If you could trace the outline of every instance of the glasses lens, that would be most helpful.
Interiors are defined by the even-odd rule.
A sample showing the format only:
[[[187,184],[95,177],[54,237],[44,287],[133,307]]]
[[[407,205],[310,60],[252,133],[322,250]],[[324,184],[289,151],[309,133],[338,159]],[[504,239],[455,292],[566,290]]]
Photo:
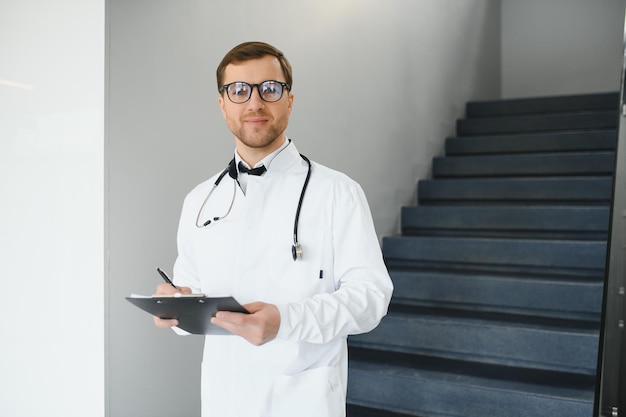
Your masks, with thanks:
[[[262,99],[268,102],[273,102],[278,101],[282,97],[283,91],[283,86],[279,82],[273,81],[265,81],[259,85],[259,92]]]
[[[242,103],[248,100],[250,97],[252,89],[250,85],[244,82],[235,82],[228,85],[227,92],[229,99],[235,103]]]

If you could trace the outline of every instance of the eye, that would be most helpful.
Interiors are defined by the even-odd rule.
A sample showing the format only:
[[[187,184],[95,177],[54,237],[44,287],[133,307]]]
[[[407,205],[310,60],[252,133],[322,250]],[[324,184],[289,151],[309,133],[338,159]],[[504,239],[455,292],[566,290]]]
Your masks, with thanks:
[[[240,82],[235,82],[237,83],[230,84],[228,88],[228,90],[229,96],[234,97],[239,97],[243,96],[244,97],[248,95],[250,90],[250,88],[246,83]]]
[[[272,94],[277,92],[279,86],[277,83],[273,82],[266,82],[262,84],[262,89],[263,93],[267,93]]]
[[[235,94],[240,95],[244,95],[248,94],[248,86],[244,84],[240,84],[235,86]]]
[[[261,84],[261,94],[263,98],[267,101],[276,101],[281,98],[283,90],[282,86],[279,82],[273,81],[267,81]]]

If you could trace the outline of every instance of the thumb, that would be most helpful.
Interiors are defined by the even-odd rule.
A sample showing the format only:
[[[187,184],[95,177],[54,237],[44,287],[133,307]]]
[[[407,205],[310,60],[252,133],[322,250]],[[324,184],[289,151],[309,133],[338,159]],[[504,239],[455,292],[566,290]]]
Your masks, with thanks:
[[[178,287],[179,292],[183,294],[192,294],[192,292],[191,288],[187,287]]]
[[[252,302],[254,303],[250,303],[242,305],[248,312],[253,314],[254,313],[262,309],[265,305],[265,303],[261,302]]]

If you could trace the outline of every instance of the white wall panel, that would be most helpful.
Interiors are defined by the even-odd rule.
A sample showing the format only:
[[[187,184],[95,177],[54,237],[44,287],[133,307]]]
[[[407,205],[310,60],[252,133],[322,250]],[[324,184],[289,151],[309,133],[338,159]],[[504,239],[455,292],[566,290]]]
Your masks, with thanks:
[[[103,157],[104,119],[104,0],[59,0],[52,2],[40,0],[4,0],[0,5],[0,267],[4,287],[0,308],[3,323],[0,341],[0,415],[15,417],[79,417],[104,415]]]

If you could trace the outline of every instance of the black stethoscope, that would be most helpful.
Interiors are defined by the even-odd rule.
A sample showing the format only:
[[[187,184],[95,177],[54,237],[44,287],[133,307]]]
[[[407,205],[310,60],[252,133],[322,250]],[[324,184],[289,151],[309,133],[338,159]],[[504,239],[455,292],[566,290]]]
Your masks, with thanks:
[[[227,217],[231,211],[236,195],[238,172],[234,157],[220,174],[200,207],[196,220],[196,227],[201,228],[205,227],[214,222],[218,221]],[[203,223],[199,223],[202,212],[207,202],[215,189],[220,183],[227,173],[233,180],[233,194],[230,205],[224,215],[212,218]],[[301,158],[308,163],[308,167],[307,174],[302,188],[295,216],[294,223],[293,237],[294,243],[292,246],[292,256],[294,261],[302,257],[303,253],[302,247],[298,241],[298,224],[304,196],[306,191],[311,174],[312,165],[309,159],[300,153]]]

